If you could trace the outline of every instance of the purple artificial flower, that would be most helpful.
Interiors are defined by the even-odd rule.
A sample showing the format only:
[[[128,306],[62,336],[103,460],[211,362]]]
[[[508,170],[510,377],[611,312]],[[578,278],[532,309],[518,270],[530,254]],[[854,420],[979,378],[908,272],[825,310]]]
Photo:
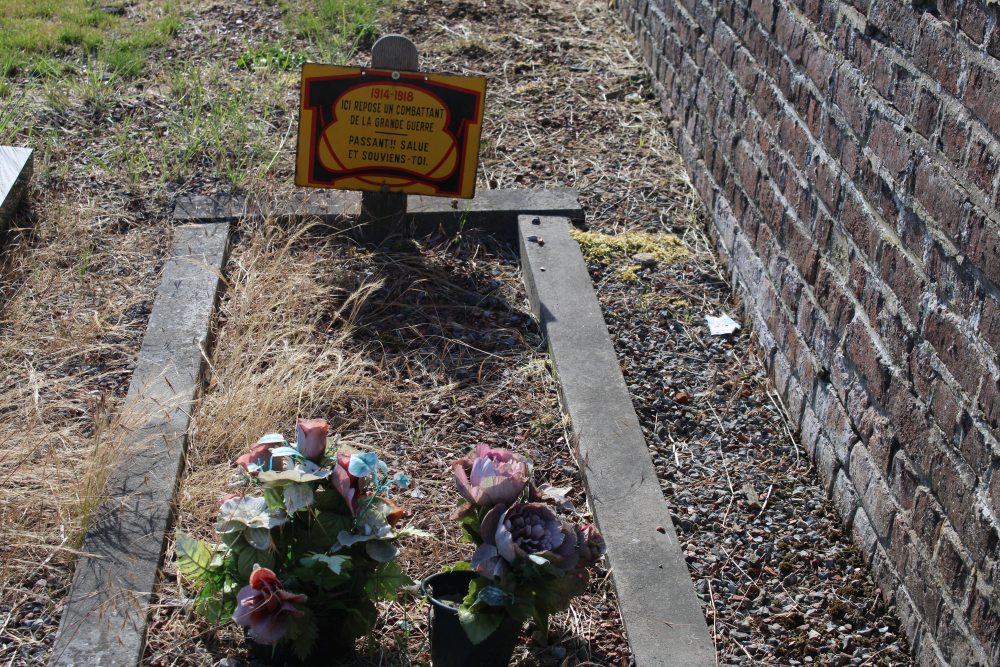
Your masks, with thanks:
[[[261,644],[273,644],[282,638],[288,630],[289,615],[301,616],[304,612],[293,605],[305,603],[307,596],[300,594],[293,594],[286,591],[273,571],[266,568],[258,568],[251,575],[249,585],[241,589],[237,595],[237,606],[233,616],[235,622],[250,629],[250,638]]]
[[[503,576],[510,564],[529,559],[536,563],[547,561],[565,571],[573,569],[579,561],[577,529],[567,522],[561,521],[547,505],[533,503],[516,503],[507,508],[498,504],[486,514],[479,528],[483,543],[477,549],[472,558],[472,567],[483,576],[493,579]]]
[[[516,500],[522,493],[529,480],[531,463],[523,456],[502,448],[492,448],[485,444],[480,444],[464,458],[454,462],[452,466],[453,477],[460,493],[467,501],[476,506],[508,505]]]

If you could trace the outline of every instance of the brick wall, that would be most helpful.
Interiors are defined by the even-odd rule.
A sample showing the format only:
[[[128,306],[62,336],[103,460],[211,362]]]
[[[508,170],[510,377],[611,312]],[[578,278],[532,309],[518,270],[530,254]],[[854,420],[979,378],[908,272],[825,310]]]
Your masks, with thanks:
[[[996,438],[1000,409],[1000,20],[997,0],[618,0],[626,23],[635,33],[689,172],[711,215],[718,248],[738,284],[765,351],[772,378],[852,536],[862,548],[884,593],[894,602],[920,665],[1000,665],[1000,447]]]

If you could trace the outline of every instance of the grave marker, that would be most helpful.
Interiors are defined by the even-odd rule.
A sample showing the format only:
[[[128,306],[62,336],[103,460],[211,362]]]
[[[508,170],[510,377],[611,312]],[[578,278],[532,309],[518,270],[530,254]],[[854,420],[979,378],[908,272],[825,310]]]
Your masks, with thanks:
[[[459,198],[474,198],[479,146],[485,100],[486,78],[416,72],[418,61],[417,48],[405,37],[390,34],[374,44],[371,68],[308,64],[303,67],[295,185],[365,191],[362,203],[362,222],[391,232],[399,226],[406,211],[406,194]]]

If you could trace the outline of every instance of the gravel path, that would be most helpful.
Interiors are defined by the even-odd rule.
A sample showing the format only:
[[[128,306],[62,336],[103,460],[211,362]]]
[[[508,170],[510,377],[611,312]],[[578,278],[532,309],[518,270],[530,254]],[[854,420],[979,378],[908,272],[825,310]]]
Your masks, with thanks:
[[[751,333],[744,328],[729,336],[711,336],[703,316],[727,313],[737,319],[739,310],[707,256],[696,254],[671,265],[634,269],[623,279],[620,266],[591,263],[590,267],[605,313],[687,561],[715,638],[721,664],[910,665],[907,646],[891,608],[885,605],[856,548],[842,531],[839,516],[819,483],[804,451],[797,446],[755,353]]]

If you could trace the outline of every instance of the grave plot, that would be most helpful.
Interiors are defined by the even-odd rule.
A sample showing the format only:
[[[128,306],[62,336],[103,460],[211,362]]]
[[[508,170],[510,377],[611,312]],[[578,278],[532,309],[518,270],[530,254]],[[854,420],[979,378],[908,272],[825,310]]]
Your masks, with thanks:
[[[408,523],[431,532],[434,538],[406,541],[401,564],[414,579],[431,574],[443,564],[470,557],[472,545],[457,545],[457,524],[447,516],[455,501],[449,466],[459,453],[480,442],[513,448],[534,460],[538,477],[574,487],[570,497],[585,512],[586,499],[572,455],[540,333],[527,307],[515,253],[500,246],[447,238],[425,243],[402,242],[385,252],[365,251],[330,236],[322,227],[291,233],[269,222],[243,229],[228,264],[229,288],[220,307],[215,350],[207,390],[193,421],[186,472],[178,492],[178,528],[213,540],[212,525],[220,497],[241,490],[233,463],[260,435],[303,415],[325,416],[343,444],[378,452],[391,467],[413,477],[413,487],[395,498],[409,512]],[[191,612],[189,587],[179,586],[170,548],[154,605],[144,664],[213,665],[225,657],[242,658],[242,634],[232,625],[219,629],[208,627]],[[539,665],[586,662],[616,666],[629,657],[611,584],[603,570],[589,594],[551,624],[551,648],[524,643],[514,664]],[[426,610],[406,596],[400,602],[383,605],[371,651],[355,664],[418,664],[427,657]]]

